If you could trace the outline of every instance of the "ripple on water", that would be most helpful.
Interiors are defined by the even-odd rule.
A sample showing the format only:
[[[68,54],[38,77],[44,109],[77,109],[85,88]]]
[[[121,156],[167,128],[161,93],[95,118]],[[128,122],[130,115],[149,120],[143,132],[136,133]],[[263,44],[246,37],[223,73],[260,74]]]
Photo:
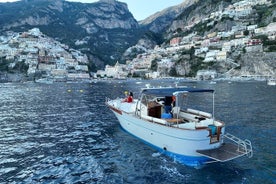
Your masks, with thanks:
[[[89,182],[89,183],[101,180],[104,175],[103,170],[97,161],[91,156],[82,157],[78,156],[74,157],[73,156],[63,157],[54,157],[50,156],[45,158],[36,164],[20,172],[19,174],[15,177],[19,179],[23,179],[21,183],[52,183],[50,182],[59,183],[64,183]]]
[[[124,90],[132,90],[137,97],[140,89],[144,84],[138,85],[125,81],[121,83],[100,83],[91,85],[77,84],[66,84],[60,83],[51,85],[29,84],[9,84],[0,88],[0,183],[87,183],[161,183],[222,183],[275,183],[275,138],[275,100],[276,88],[266,88],[260,83],[251,84],[243,83],[218,83],[211,88],[216,88],[217,92],[216,101],[219,106],[215,109],[217,117],[222,117],[227,124],[227,131],[243,138],[251,139],[255,153],[253,158],[240,160],[221,164],[213,164],[201,169],[190,168],[177,163],[138,140],[119,128],[118,121],[112,112],[106,108],[104,101],[105,97],[112,97],[123,96]],[[204,83],[192,83],[193,86],[211,87]],[[145,83],[153,83],[160,85],[160,81],[145,81]],[[191,85],[184,83],[179,85]]]

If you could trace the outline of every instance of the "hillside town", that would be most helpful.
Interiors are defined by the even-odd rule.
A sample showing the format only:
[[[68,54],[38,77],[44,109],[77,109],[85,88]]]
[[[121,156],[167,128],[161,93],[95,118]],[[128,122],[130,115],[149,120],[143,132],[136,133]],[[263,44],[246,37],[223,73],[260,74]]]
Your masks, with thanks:
[[[125,51],[130,53],[134,50],[144,50],[144,53],[136,55],[138,56],[132,60],[127,61],[125,65],[118,62],[113,66],[107,65],[104,70],[99,70],[93,77],[125,78],[128,76],[141,75],[147,78],[154,78],[167,77],[169,73],[163,71],[169,71],[180,57],[182,51],[194,49],[194,56],[202,58],[204,63],[228,63],[233,67],[223,74],[223,77],[231,77],[231,71],[235,68],[240,67],[240,64],[230,56],[232,51],[239,49],[246,53],[265,53],[261,39],[254,39],[254,37],[261,35],[266,35],[269,40],[276,40],[276,22],[273,22],[264,27],[260,27],[256,24],[252,25],[249,22],[247,17],[253,12],[252,6],[272,3],[266,0],[250,0],[246,1],[241,1],[227,7],[211,14],[206,18],[204,20],[196,19],[184,28],[184,31],[188,31],[196,25],[200,23],[207,23],[207,26],[213,26],[216,21],[220,21],[224,17],[228,17],[235,20],[237,24],[229,28],[229,30],[219,32],[217,31],[211,32],[205,36],[201,36],[194,32],[188,35],[181,37],[178,36],[174,37],[170,40],[168,45],[157,46],[152,50],[147,49],[142,46],[137,45]],[[196,76],[197,79],[212,79],[218,77],[219,74],[214,70],[198,70]],[[157,63],[158,67],[156,71],[151,71],[152,61],[158,61]],[[271,71],[266,77],[275,77],[275,71]]]
[[[34,28],[26,32],[20,33],[9,32],[6,36],[2,35],[0,38],[0,56],[2,63],[8,63],[8,69],[12,69],[16,67],[19,63],[24,63],[20,65],[26,65],[26,73],[28,77],[33,79],[38,82],[49,81],[80,81],[90,79],[88,71],[88,60],[87,56],[83,54],[79,51],[72,49],[65,45],[57,41],[42,34],[38,28]],[[3,81],[6,75],[1,75]]]
[[[189,32],[189,34],[181,34],[172,31],[171,35],[166,42],[161,45],[157,45],[152,49],[147,48],[142,44],[138,44],[127,49],[124,55],[133,55],[138,49],[139,53],[134,58],[128,59],[123,63],[118,61],[114,66],[106,65],[104,70],[99,70],[95,73],[89,73],[88,64],[93,62],[84,54],[43,34],[37,27],[25,32],[17,33],[10,31],[5,35],[0,35],[0,58],[2,70],[24,69],[28,80],[34,80],[38,82],[67,81],[85,81],[90,80],[91,76],[94,78],[104,78],[125,79],[129,77],[160,78],[172,76],[189,77],[194,77],[199,80],[206,80],[221,77],[225,78],[249,76],[259,76],[267,78],[276,78],[276,72],[273,68],[264,69],[260,72],[252,72],[248,71],[245,73],[232,72],[241,67],[240,57],[233,57],[234,54],[239,55],[262,53],[275,53],[275,50],[269,50],[264,47],[263,40],[255,37],[262,36],[266,36],[268,40],[276,42],[276,21],[272,22],[267,25],[263,26],[256,24],[251,24],[251,15],[256,5],[270,5],[272,1],[266,0],[246,0],[232,4],[225,8],[221,7],[203,19],[197,17],[193,19],[181,28],[181,33]],[[214,30],[210,29],[204,36],[196,31],[190,31],[199,25],[205,25],[211,28],[218,22],[222,22],[225,18],[230,19],[235,21],[235,25],[229,25],[222,31]],[[191,63],[193,58],[198,58],[202,63],[208,67],[204,68],[196,69],[196,73],[191,75],[191,66],[183,64],[178,66],[175,66],[184,60]],[[214,64],[221,64],[225,66],[223,71],[219,71],[209,66]],[[0,81],[5,81],[7,73],[0,71]],[[268,62],[275,62],[274,55],[272,55]],[[170,73],[173,69],[176,71]],[[76,41],[76,45],[80,42]]]

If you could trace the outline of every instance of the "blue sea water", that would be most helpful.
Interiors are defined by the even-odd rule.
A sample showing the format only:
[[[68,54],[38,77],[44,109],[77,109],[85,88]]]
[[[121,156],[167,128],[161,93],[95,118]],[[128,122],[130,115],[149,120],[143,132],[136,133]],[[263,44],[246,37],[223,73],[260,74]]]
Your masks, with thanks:
[[[214,163],[198,169],[180,164],[163,154],[158,152],[121,129],[117,120],[113,114],[105,105],[105,98],[123,97],[124,91],[129,90],[134,91],[134,96],[138,96],[141,88],[150,83],[152,86],[173,85],[174,81],[170,80],[151,80],[133,81],[110,81],[87,84],[72,84],[64,83],[44,84],[32,83],[0,84],[0,183],[108,183],[135,183],[139,184],[146,183],[152,184],[183,183],[197,183],[212,184],[229,183],[233,184],[244,183],[252,184],[267,183],[276,183],[276,86],[267,86],[265,82],[248,81],[244,82],[231,82],[223,81],[212,84],[205,82],[190,82],[178,80],[178,85],[183,85],[191,87],[199,87],[216,89],[216,118],[222,120],[226,123],[226,131],[241,138],[251,140],[254,152],[253,157],[249,159],[245,157],[224,163]]]

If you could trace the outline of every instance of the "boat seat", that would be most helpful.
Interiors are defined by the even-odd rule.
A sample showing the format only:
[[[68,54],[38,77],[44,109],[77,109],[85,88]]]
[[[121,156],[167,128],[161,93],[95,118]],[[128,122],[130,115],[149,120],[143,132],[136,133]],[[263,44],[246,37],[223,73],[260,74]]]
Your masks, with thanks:
[[[199,120],[196,115],[181,111],[180,110],[179,117],[180,117],[184,119],[184,120],[188,120],[190,122],[199,122]]]
[[[202,116],[207,118],[211,118],[212,116],[212,114],[205,112],[193,109],[188,108],[187,111],[189,113],[191,113],[195,115]]]
[[[154,122],[161,124],[167,125],[167,121],[163,119],[153,117],[146,115],[141,115],[141,119],[142,118],[149,121]]]

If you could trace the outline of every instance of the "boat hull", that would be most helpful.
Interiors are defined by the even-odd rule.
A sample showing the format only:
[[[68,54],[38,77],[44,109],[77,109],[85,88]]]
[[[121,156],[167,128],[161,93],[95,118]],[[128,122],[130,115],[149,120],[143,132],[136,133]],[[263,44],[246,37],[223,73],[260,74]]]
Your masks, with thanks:
[[[119,110],[120,109],[111,108],[115,115],[118,119],[122,128],[134,136],[140,139],[144,142],[150,145],[160,152],[165,154],[171,157],[176,161],[187,165],[196,167],[208,162],[212,161],[211,159],[203,156],[197,153],[196,150],[205,150],[218,148],[222,142],[210,144],[209,130],[205,129],[199,130],[190,130],[180,129],[175,127],[169,126],[147,121],[143,119],[139,118],[133,114],[124,112]]]

